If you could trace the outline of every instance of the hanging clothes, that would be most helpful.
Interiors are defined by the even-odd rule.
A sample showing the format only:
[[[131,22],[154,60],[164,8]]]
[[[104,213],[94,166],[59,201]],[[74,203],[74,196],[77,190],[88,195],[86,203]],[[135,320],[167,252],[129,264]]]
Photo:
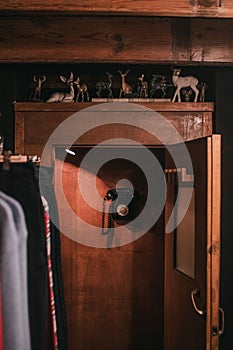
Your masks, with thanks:
[[[46,345],[47,341],[46,336],[47,325],[48,295],[47,266],[46,241],[46,234],[45,230],[43,206],[41,200],[38,183],[35,174],[35,165],[28,163],[11,164],[8,171],[2,170],[2,164],[0,164],[0,190],[17,200],[22,206],[25,216],[28,233],[28,294],[29,316],[30,328],[31,350],[39,350],[46,349]],[[12,226],[11,220],[13,220],[6,208],[4,209],[8,216],[8,225]],[[27,349],[14,346],[8,350],[18,349],[22,350]],[[8,313],[12,319],[12,308]],[[0,218],[6,223],[4,217]],[[2,251],[4,257],[6,252]],[[14,296],[17,300],[17,295]]]
[[[4,170],[2,162],[0,164],[0,191],[2,191],[0,198],[4,202],[2,211],[8,212],[5,206],[7,197],[17,202],[21,206],[26,221],[25,225],[28,233],[28,237],[26,246],[27,254],[27,273],[20,276],[22,281],[27,281],[28,321],[20,322],[26,325],[29,324],[30,333],[28,337],[30,342],[29,345],[17,346],[13,345],[8,348],[3,347],[3,350],[49,350],[53,349],[60,350],[68,350],[68,337],[62,273],[61,258],[60,233],[58,225],[58,213],[55,195],[52,182],[53,174],[53,170],[49,168],[41,167],[40,168],[31,163],[10,164],[9,170]],[[9,226],[16,226],[17,233],[20,229],[20,224],[17,225],[12,223],[15,214],[10,214],[8,209]],[[49,208],[49,213],[45,212],[42,200],[42,195]],[[19,284],[15,285],[15,290],[22,289]],[[39,176],[44,186],[39,186]],[[50,217],[55,218],[56,225],[51,221]],[[19,248],[19,252],[15,256],[23,253]],[[12,311],[5,314],[12,316]],[[4,216],[1,222],[5,224]],[[28,335],[25,331],[20,334]],[[5,253],[2,248],[3,258]],[[26,301],[25,293],[22,292]],[[52,314],[53,319],[50,318]]]
[[[19,250],[19,260],[20,274],[20,278],[21,286],[20,284],[22,303],[22,321],[24,325],[24,334],[26,339],[30,338],[29,330],[30,326],[29,325],[28,302],[28,295],[27,264],[27,245],[28,233],[26,225],[24,213],[22,208],[20,204],[15,200],[2,192],[0,192],[0,198],[4,200],[10,207],[13,214],[15,225],[17,231],[19,243],[18,242]],[[30,349],[30,341],[28,345]]]
[[[1,284],[1,278],[0,281],[0,350],[4,349],[3,348],[3,343],[2,345],[3,337],[2,321],[2,296],[1,289],[2,291]]]
[[[3,326],[3,350],[10,350],[15,348],[31,350],[30,341],[29,321],[28,312],[28,300],[27,269],[27,240],[28,234],[23,211],[19,203],[13,199],[0,192],[0,233],[1,249],[0,253],[1,271],[2,314]]]

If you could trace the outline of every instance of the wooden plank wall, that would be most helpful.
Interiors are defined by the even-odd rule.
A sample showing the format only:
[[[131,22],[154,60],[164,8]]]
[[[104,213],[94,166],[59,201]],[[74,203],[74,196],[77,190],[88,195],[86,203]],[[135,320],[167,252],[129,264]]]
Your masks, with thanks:
[[[176,16],[191,17],[195,16],[214,17],[233,17],[233,8],[231,0],[162,0],[164,1],[152,0],[148,1],[144,0],[133,1],[121,0],[92,0],[69,2],[71,1],[57,0],[1,0],[0,5],[0,11],[15,12],[35,11],[63,13],[84,14],[88,13],[109,14],[113,14],[136,15],[141,14],[145,15],[166,16]]]
[[[191,18],[170,18],[107,16],[26,16],[0,16],[1,27],[0,42],[0,62],[61,62],[65,63],[86,62],[126,62],[162,64],[229,64],[233,63],[233,19]]]

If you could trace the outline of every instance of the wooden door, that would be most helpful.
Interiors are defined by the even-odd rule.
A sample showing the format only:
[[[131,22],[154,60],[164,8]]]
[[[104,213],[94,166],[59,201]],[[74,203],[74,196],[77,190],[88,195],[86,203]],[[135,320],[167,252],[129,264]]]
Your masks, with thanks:
[[[187,147],[192,160],[194,180],[192,199],[182,222],[170,233],[165,234],[165,288],[164,319],[164,350],[217,350],[219,346],[219,276],[220,254],[220,135],[214,135],[210,137],[188,142]],[[170,178],[167,189],[166,220],[171,216],[174,206],[176,187],[176,180]],[[187,180],[181,183],[181,190],[185,192],[190,184]],[[167,167],[172,166],[171,161],[167,156]]]
[[[63,200],[61,196],[61,185],[57,178],[62,168],[62,183],[66,197],[73,211],[86,222],[101,229],[102,214],[87,205],[81,195],[77,179],[77,173],[83,171],[87,184],[86,191],[94,191],[89,185],[91,178],[95,177],[96,181],[96,187],[103,199],[107,190],[115,187],[119,179],[128,179],[139,193],[136,205],[143,208],[147,193],[147,183],[142,171],[137,165],[126,159],[121,159],[117,157],[103,165],[97,177],[94,173],[90,163],[86,170],[81,167],[81,160],[91,148],[86,147],[82,148],[78,147],[78,157],[70,157],[62,164],[57,151],[55,163],[55,189],[57,197],[60,221],[62,231],[61,238],[63,275],[68,326],[69,350],[121,350],[125,349],[163,350],[164,262],[164,214],[162,214],[157,223],[142,237],[126,245],[106,249],[84,245],[75,240],[68,237],[72,230],[81,233],[85,232],[85,223],[76,224],[65,209]],[[164,152],[161,148],[152,150],[164,168]],[[139,150],[132,149],[130,152],[138,154]],[[107,152],[105,147],[102,152]]]

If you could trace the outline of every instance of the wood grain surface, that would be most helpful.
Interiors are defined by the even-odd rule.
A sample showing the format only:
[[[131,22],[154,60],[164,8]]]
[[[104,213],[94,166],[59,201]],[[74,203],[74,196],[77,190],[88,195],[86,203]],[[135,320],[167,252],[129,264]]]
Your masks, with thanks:
[[[162,1],[152,0],[148,1],[142,0],[133,1],[121,0],[95,0],[77,1],[73,2],[61,0],[56,1],[54,0],[40,0],[36,1],[26,0],[2,0],[0,3],[0,10],[12,13],[29,12],[51,12],[60,14],[69,13],[84,14],[88,13],[95,14],[104,14],[109,13],[112,15],[116,14],[131,15],[150,15],[161,16],[193,16],[216,17],[233,17],[233,8],[231,0],[166,0]]]
[[[63,163],[56,158],[54,178],[61,227],[65,228],[62,237],[62,262],[67,312],[69,339],[69,349],[74,350],[78,349],[95,350],[109,349],[113,350],[126,349],[163,349],[163,298],[164,250],[163,213],[155,225],[143,236],[137,240],[126,245],[107,249],[87,246],[79,243],[78,236],[84,232],[87,224],[95,225],[101,231],[101,212],[98,212],[87,206],[81,194],[77,179],[78,173],[83,172],[87,183],[96,175],[70,163]],[[142,171],[130,161],[115,158],[111,163],[106,163],[102,168],[100,177],[96,177],[96,188],[102,199],[108,187],[113,188],[119,180],[126,177],[140,193],[140,199],[136,202],[136,206],[147,192],[147,183],[142,175]],[[65,208],[64,203],[61,199],[61,188],[59,180],[59,167],[62,168],[62,185],[65,191],[66,199],[75,213],[84,220],[79,226],[70,218],[70,214]],[[163,161],[162,149],[153,151],[161,162]],[[93,189],[88,185],[85,190],[92,195]],[[69,240],[70,232],[76,232],[76,236]],[[80,150],[80,154],[87,152],[89,148]]]
[[[84,108],[93,105],[90,103],[37,103],[14,103],[15,117],[15,154],[41,155],[46,143],[53,131],[70,116]],[[168,120],[177,129],[184,141],[207,136],[212,134],[212,121],[213,103],[184,103],[161,103],[142,103],[140,104],[158,112]],[[82,145],[95,145],[106,140],[117,138],[126,138],[136,140],[142,144],[149,145],[157,145],[161,144],[161,140],[144,130],[136,128],[132,125],[112,124],[108,124],[93,128],[92,127],[75,141]],[[68,128],[65,134],[60,136],[60,144],[67,144],[67,140],[72,143],[73,138],[72,134],[74,130]],[[169,130],[164,129],[164,127],[158,119],[157,129],[162,137],[169,141],[171,136]],[[50,165],[51,158],[47,160]]]
[[[168,64],[196,64],[203,65],[207,63],[224,64],[233,63],[233,19],[174,18],[133,17],[81,16],[0,16],[1,27],[0,62],[24,62],[28,63],[45,62],[61,62],[65,63],[92,62],[108,62]]]

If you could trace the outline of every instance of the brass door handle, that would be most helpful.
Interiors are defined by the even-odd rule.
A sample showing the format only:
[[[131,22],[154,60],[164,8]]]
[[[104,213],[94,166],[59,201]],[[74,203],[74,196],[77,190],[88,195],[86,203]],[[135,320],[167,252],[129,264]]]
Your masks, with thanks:
[[[205,310],[199,309],[196,304],[195,297],[199,295],[197,294],[200,294],[200,290],[197,288],[196,288],[192,290],[191,293],[191,299],[193,306],[195,310],[199,315],[204,316],[205,314]]]
[[[225,315],[224,310],[220,307],[219,306],[219,310],[221,314],[221,329],[219,329],[219,335],[222,335],[224,333],[225,327]]]

